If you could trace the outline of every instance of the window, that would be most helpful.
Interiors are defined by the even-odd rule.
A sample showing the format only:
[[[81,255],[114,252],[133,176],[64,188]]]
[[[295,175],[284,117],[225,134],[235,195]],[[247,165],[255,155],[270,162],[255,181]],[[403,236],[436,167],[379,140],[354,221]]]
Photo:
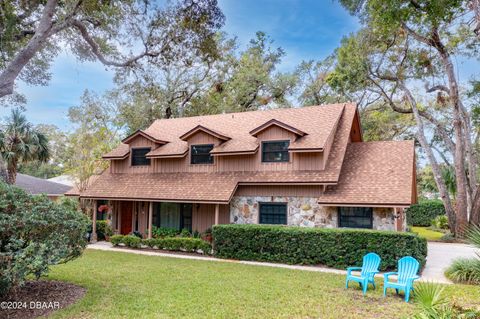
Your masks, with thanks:
[[[262,162],[289,162],[289,152],[288,154],[289,141],[268,141],[266,142],[262,142]]]
[[[152,221],[152,225],[157,227],[161,227],[172,228],[178,230],[187,229],[192,232],[192,204],[186,204],[163,202],[165,203],[154,203]]]
[[[131,165],[133,166],[137,166],[150,165],[150,159],[146,157],[146,154],[152,149],[148,148],[133,148],[132,151]]]
[[[191,164],[211,164],[214,162],[213,158],[214,157],[210,155],[210,151],[213,149],[214,145],[212,144],[206,144],[204,145],[192,145],[191,148]]]
[[[281,203],[260,203],[260,217],[259,224],[287,224],[287,204]]]
[[[369,207],[339,207],[339,227],[354,228],[366,228],[370,229],[373,228],[372,213],[373,209]]]

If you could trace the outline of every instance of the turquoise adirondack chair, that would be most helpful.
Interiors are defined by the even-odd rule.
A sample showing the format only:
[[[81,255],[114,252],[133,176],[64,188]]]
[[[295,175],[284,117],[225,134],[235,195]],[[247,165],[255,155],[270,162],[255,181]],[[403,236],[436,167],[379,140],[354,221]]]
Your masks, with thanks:
[[[398,262],[398,272],[389,272],[384,274],[384,297],[386,294],[387,288],[395,288],[398,295],[399,290],[403,290],[405,293],[405,301],[409,302],[410,292],[413,291],[413,284],[415,279],[421,278],[417,275],[419,268],[419,262],[412,257],[408,256],[401,258]],[[395,282],[389,280],[389,276],[397,274],[397,281]]]
[[[348,288],[349,281],[354,281],[359,283],[363,290],[363,294],[365,295],[368,287],[368,284],[371,283],[375,289],[375,285],[374,278],[375,274],[379,272],[378,268],[379,268],[381,260],[380,256],[374,253],[367,253],[363,258],[363,263],[362,267],[351,267],[347,268],[346,288]],[[360,276],[352,275],[352,271],[360,271]]]

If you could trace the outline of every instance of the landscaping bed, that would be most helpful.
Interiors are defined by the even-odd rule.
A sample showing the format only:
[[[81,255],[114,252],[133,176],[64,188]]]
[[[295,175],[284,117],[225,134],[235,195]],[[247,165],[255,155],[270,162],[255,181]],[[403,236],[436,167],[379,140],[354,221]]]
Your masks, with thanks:
[[[68,306],[76,302],[84,296],[86,292],[85,288],[70,283],[59,281],[51,281],[39,280],[37,281],[28,281],[13,294],[7,296],[2,300],[2,307],[0,307],[0,318],[17,319],[22,319],[35,318],[41,316],[45,316]]]

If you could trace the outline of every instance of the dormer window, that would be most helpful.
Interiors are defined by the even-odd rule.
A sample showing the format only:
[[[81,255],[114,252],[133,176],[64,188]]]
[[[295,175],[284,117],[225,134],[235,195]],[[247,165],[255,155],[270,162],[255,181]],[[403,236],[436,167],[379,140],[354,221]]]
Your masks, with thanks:
[[[288,150],[289,144],[289,139],[284,141],[266,141],[262,142],[262,162],[289,162],[289,154]]]
[[[132,148],[131,153],[132,151],[131,160],[131,165],[134,166],[146,166],[150,165],[150,159],[146,157],[146,154],[150,152],[151,148]]]
[[[191,148],[191,164],[213,164],[214,160],[210,153],[214,146],[213,144],[204,144],[202,145],[192,145]]]

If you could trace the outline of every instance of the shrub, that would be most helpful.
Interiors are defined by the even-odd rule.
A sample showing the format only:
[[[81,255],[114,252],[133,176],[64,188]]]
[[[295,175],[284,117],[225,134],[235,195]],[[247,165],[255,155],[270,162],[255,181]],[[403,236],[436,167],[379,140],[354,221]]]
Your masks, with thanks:
[[[118,246],[120,243],[124,243],[124,241],[123,240],[125,236],[121,235],[113,235],[110,239],[111,244],[114,246]]]
[[[408,225],[426,227],[430,226],[433,219],[440,215],[445,215],[445,210],[442,201],[438,200],[426,200],[411,206],[406,210],[407,221]]]
[[[445,273],[448,278],[455,282],[471,284],[480,284],[480,251],[476,253],[479,258],[460,259],[456,259],[448,269]],[[472,244],[478,248],[480,248],[480,226],[473,225],[465,232],[467,241]]]
[[[451,233],[447,233],[443,235],[440,239],[440,241],[450,243],[455,241],[456,240],[455,236]]]
[[[181,229],[183,230],[179,233],[179,237],[192,237],[192,235],[188,229]]]
[[[480,259],[471,258],[465,259],[466,258],[455,259],[450,267],[446,270],[445,275],[450,279],[455,282],[459,283],[476,284],[480,284]]]
[[[369,252],[375,252],[382,257],[381,269],[394,269],[399,258],[408,255],[413,256],[424,266],[427,252],[426,240],[413,234],[396,232],[348,229],[304,228],[299,227],[262,225],[216,225],[213,230],[215,256],[222,258],[276,262],[292,264],[323,264],[331,267],[342,268],[354,265],[361,265],[363,256]]]
[[[139,248],[141,247],[142,239],[136,236],[132,235],[126,235],[128,236],[124,236],[122,242],[127,246],[133,248]]]
[[[32,275],[37,278],[48,273],[49,266],[69,261],[80,256],[87,243],[86,239],[88,220],[84,215],[71,205],[64,202],[55,203],[44,196],[31,196],[19,188],[0,182],[0,296],[6,294],[12,289],[23,284],[27,276]]]
[[[179,234],[179,231],[177,229],[165,227],[160,227],[152,226],[152,237],[156,238],[173,237],[174,237]]]
[[[208,254],[211,252],[211,245],[203,240],[197,238],[173,237],[169,237],[167,238],[161,238],[147,239],[142,242],[151,248],[156,247],[159,249],[163,249],[173,251],[178,251],[195,252],[201,249],[203,253]]]
[[[446,230],[449,229],[448,221],[448,217],[445,215],[440,215],[436,217],[431,221],[431,224],[434,228],[442,230]]]
[[[112,227],[108,224],[106,220],[97,220],[96,223],[97,236],[98,240],[105,240],[107,235],[109,237],[113,235],[113,231]]]

